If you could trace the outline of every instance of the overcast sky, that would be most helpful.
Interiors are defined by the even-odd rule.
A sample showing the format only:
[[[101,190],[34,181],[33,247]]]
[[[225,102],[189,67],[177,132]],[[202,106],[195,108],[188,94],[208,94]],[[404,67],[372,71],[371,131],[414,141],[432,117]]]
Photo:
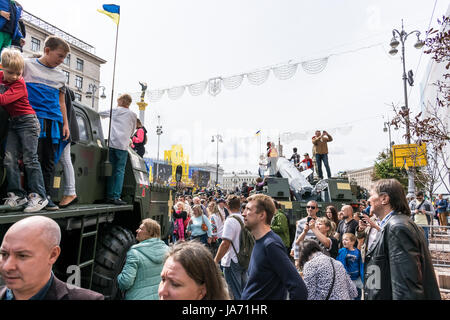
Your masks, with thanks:
[[[191,163],[216,163],[216,143],[211,143],[211,135],[220,133],[224,140],[219,146],[219,162],[226,172],[237,170],[250,170],[256,173],[260,144],[254,133],[260,129],[262,134],[262,152],[268,139],[278,142],[278,135],[288,132],[296,133],[300,140],[282,141],[284,152],[289,158],[293,147],[298,147],[300,153],[311,152],[311,137],[315,129],[332,131],[334,140],[329,145],[329,160],[332,173],[371,166],[379,152],[389,144],[388,134],[383,132],[383,122],[392,117],[392,103],[398,106],[403,104],[402,65],[399,54],[393,57],[388,54],[393,28],[400,29],[403,18],[406,31],[420,30],[423,34],[430,24],[436,27],[438,18],[445,14],[449,5],[449,0],[317,0],[313,1],[293,0],[168,0],[152,1],[125,0],[113,2],[121,6],[115,93],[136,93],[140,91],[139,81],[148,82],[150,90],[167,88],[199,82],[213,78],[245,73],[275,65],[329,57],[326,67],[319,74],[308,74],[300,66],[292,79],[278,80],[271,71],[267,81],[259,86],[252,85],[245,79],[240,87],[234,90],[223,89],[215,98],[207,93],[193,97],[187,90],[180,99],[172,100],[165,94],[161,100],[150,104],[146,110],[145,125],[149,133],[146,156],[157,158],[156,118],[160,115],[164,133],[161,137],[160,155],[174,144],[181,144]],[[94,0],[20,0],[25,10],[94,46],[98,56],[108,61],[101,69],[101,84],[107,87],[108,98],[101,101],[100,110],[108,110],[110,102],[116,26],[112,20],[96,11],[105,2]],[[413,47],[417,37],[411,35],[406,42],[406,68],[416,73],[414,87],[408,89],[410,106],[415,112],[419,109],[420,85],[430,57]],[[404,143],[403,132],[394,131],[391,138],[397,144]],[[137,107],[133,105],[132,110],[139,114]]]

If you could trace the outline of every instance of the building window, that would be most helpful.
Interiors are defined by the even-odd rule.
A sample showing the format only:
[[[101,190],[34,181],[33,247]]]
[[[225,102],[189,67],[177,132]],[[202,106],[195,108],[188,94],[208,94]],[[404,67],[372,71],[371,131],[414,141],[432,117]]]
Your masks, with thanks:
[[[68,66],[70,66],[70,62],[71,56],[70,54],[67,54],[66,58],[65,58],[63,63]]]
[[[82,89],[83,85],[83,78],[79,76],[76,76],[75,83],[75,87],[79,89]]]
[[[81,71],[83,71],[84,65],[84,61],[81,59],[77,58],[76,69],[76,70]]]
[[[68,85],[70,81],[70,73],[67,71],[63,70],[63,74],[64,73],[66,77],[66,82],[64,82]]]
[[[82,98],[81,94],[77,93],[75,93],[75,100],[81,102]]]
[[[41,41],[40,40],[33,37],[31,39],[31,49],[33,52],[37,52],[40,51],[40,45]]]

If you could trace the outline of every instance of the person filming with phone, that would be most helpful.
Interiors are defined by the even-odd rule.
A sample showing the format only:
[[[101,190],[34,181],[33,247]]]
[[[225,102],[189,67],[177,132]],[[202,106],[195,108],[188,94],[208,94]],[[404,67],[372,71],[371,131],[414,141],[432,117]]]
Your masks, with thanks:
[[[356,236],[358,240],[364,239],[358,248],[361,253],[362,262],[364,262],[365,255],[368,249],[372,244],[376,238],[377,233],[380,229],[377,218],[374,214],[370,214],[370,210],[371,206],[370,205],[364,209],[359,215],[360,218],[358,226],[356,230]]]
[[[307,203],[306,209],[307,213],[307,217],[303,218],[297,222],[296,232],[294,241],[292,245],[291,253],[294,257],[296,267],[299,268],[299,251],[298,238],[302,235],[307,224],[311,223],[311,219],[317,220],[317,212],[319,211],[318,204],[315,200],[312,200]],[[305,235],[304,233],[303,238],[300,242],[306,239],[310,239],[315,237],[314,233],[311,229],[307,229]]]
[[[316,163],[318,172],[319,179],[323,179],[322,162],[324,163],[327,173],[327,177],[331,179],[331,172],[328,161],[328,148],[327,143],[333,141],[333,139],[330,134],[325,131],[316,130],[315,134],[312,138],[312,142],[314,146],[315,152]]]

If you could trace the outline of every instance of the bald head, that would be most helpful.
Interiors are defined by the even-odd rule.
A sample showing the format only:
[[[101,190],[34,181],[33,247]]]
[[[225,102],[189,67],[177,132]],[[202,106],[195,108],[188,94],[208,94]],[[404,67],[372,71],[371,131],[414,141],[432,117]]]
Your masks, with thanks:
[[[61,233],[59,225],[53,220],[47,217],[41,216],[33,216],[21,220],[12,225],[9,229],[5,235],[5,238],[7,235],[20,234],[32,234],[36,237],[42,240],[45,245],[49,248],[52,248],[60,245],[61,237]]]
[[[353,217],[353,213],[354,213],[353,209],[351,205],[344,205],[341,210],[343,211],[343,215],[344,219],[350,219],[348,218]]]
[[[20,300],[27,300],[38,293],[48,282],[51,276],[52,268],[59,256],[61,251],[59,245],[61,238],[61,233],[58,224],[53,220],[43,216],[33,216],[19,221],[12,225],[4,236],[0,249],[0,274],[5,282],[6,286],[13,291],[15,299]]]

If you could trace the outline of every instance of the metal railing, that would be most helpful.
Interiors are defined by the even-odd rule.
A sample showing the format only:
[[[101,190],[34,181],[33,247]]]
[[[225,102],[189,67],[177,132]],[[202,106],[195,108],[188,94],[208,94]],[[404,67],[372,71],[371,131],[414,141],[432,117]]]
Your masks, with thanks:
[[[436,267],[450,267],[450,226],[431,225],[429,228],[429,233],[428,238],[429,248],[432,258],[433,265]]]
[[[450,226],[430,225],[428,235],[428,243],[432,261],[436,274],[440,288],[441,294],[448,295],[450,292],[449,282],[450,276]]]
[[[42,29],[46,32],[60,37],[62,38],[71,44],[85,51],[95,55],[95,48],[83,41],[63,31],[57,27],[43,20],[24,10],[22,14],[22,19],[27,22],[37,27]]]

